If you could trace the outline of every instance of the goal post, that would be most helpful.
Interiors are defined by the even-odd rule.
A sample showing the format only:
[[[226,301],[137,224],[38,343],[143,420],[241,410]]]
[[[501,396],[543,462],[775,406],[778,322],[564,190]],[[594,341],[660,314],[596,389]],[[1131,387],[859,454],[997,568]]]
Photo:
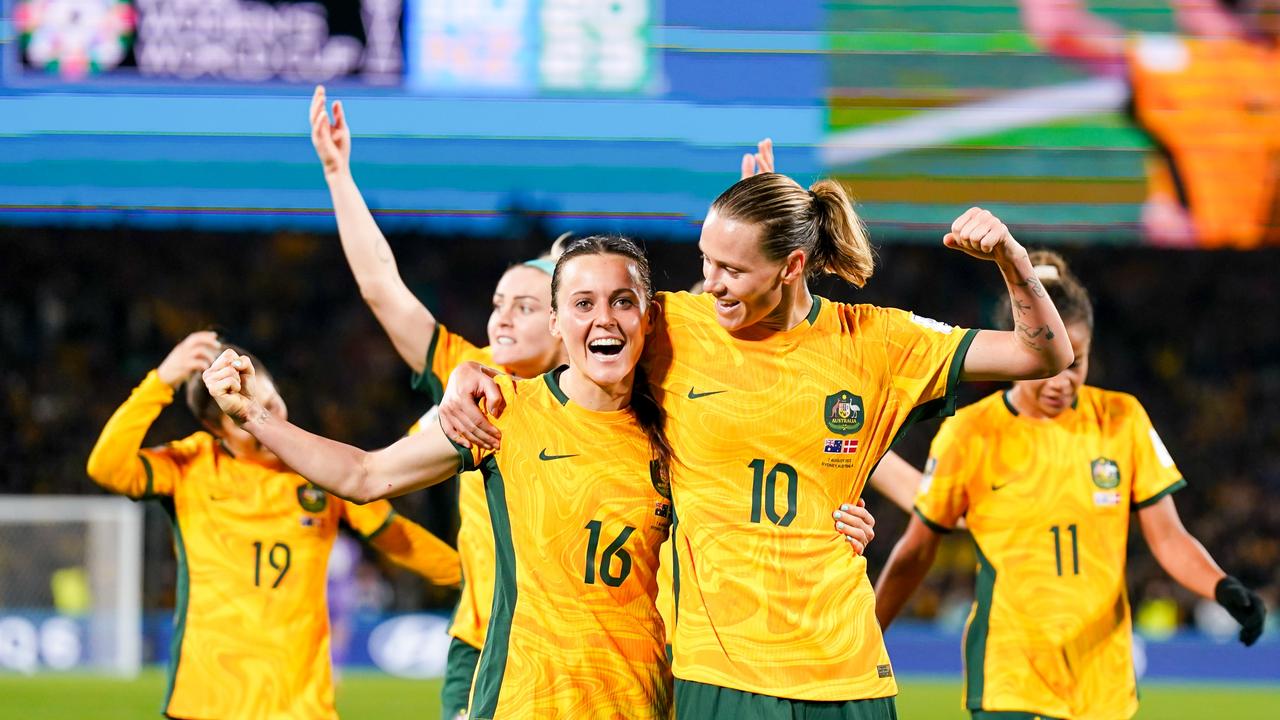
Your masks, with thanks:
[[[142,507],[122,497],[95,497],[0,495],[0,672],[32,673],[67,670],[98,672],[129,677],[137,674],[141,663]]]

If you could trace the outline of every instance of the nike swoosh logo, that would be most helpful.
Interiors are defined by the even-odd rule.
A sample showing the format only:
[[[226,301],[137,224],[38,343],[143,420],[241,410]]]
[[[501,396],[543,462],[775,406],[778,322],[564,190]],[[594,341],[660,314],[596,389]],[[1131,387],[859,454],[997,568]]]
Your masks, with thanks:
[[[1009,481],[999,485],[992,483],[990,487],[992,491],[998,491],[1002,489],[1012,483],[1014,481]]]
[[[692,400],[727,392],[723,390],[698,393],[693,387],[691,387],[687,397]]]
[[[548,455],[545,447],[540,453],[539,459],[543,461],[548,461],[569,458],[580,456],[576,454],[554,455]]]

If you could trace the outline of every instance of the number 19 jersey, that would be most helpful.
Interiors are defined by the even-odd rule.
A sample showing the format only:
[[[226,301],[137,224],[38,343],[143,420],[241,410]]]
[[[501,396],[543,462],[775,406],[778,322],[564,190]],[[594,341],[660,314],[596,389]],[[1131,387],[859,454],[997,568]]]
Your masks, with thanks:
[[[807,701],[843,701],[893,696],[898,691],[874,612],[874,597],[863,558],[853,556],[832,527],[832,509],[857,500],[867,477],[898,435],[918,419],[952,412],[953,393],[973,333],[897,310],[829,302],[815,296],[811,314],[794,328],[758,340],[732,337],[716,320],[712,295],[660,294],[664,319],[651,340],[647,357],[649,378],[667,415],[667,433],[676,455],[671,481],[676,517],[673,540],[676,552],[674,662],[675,678],[765,695]]]

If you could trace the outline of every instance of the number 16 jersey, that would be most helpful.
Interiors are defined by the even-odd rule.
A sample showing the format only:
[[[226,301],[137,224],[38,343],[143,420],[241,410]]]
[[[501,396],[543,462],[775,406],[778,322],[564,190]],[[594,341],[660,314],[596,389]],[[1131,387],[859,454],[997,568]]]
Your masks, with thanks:
[[[578,717],[645,720],[668,717],[671,700],[671,675],[665,652],[665,632],[655,604],[660,544],[668,537],[670,506],[663,485],[652,478],[650,443],[630,410],[597,413],[571,402],[560,389],[557,370],[535,379],[496,378],[507,407],[493,422],[503,433],[501,447],[494,452],[460,448],[464,470],[479,469],[483,475],[495,542],[496,577],[488,631],[473,683],[469,714],[472,719]]]

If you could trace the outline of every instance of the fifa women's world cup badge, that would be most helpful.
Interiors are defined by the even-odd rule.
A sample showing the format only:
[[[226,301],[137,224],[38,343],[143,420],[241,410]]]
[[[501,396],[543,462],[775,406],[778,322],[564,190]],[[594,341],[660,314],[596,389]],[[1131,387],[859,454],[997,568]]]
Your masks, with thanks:
[[[18,0],[13,11],[13,21],[20,35],[20,49],[27,63],[36,68],[42,68],[68,79],[79,79],[91,73],[114,68],[125,59],[135,27],[136,16],[134,7],[125,0]]]
[[[843,435],[855,433],[863,427],[864,419],[863,401],[859,396],[847,391],[842,391],[826,397],[824,415],[828,429],[835,433]]]

